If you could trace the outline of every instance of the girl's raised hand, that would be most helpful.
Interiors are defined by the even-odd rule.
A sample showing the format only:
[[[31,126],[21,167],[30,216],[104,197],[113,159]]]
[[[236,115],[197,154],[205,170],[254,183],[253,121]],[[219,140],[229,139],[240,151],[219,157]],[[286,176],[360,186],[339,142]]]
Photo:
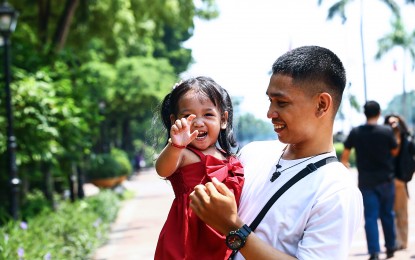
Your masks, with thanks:
[[[197,137],[198,134],[198,130],[196,130],[191,133],[190,134],[191,128],[191,124],[196,115],[192,114],[185,118],[177,119],[172,126],[170,131],[170,135],[171,139],[174,144],[182,146],[186,146]]]

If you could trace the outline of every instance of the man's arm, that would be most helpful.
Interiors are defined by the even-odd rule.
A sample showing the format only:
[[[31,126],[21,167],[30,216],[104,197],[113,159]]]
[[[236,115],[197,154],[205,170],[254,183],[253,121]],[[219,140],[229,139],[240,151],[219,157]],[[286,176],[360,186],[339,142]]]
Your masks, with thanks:
[[[238,217],[236,203],[234,195],[226,186],[215,178],[213,178],[213,182],[196,186],[194,191],[190,195],[190,206],[195,213],[206,223],[226,236],[231,231],[236,230],[242,227],[245,223]],[[256,236],[253,231],[248,237],[245,245],[239,252],[247,259],[297,259],[280,251],[279,251],[266,243]]]
[[[349,157],[350,159],[351,149],[345,147],[341,156],[341,163],[347,167],[348,168],[350,168]]]

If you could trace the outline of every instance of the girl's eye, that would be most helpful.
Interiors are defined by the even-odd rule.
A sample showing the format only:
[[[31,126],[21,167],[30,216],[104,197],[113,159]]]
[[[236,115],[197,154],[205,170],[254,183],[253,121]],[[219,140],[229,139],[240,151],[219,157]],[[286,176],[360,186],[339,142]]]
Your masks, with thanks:
[[[211,113],[208,113],[204,115],[209,117],[211,116],[213,116],[215,115]]]
[[[182,116],[184,117],[182,118],[187,118],[192,114],[186,114]]]

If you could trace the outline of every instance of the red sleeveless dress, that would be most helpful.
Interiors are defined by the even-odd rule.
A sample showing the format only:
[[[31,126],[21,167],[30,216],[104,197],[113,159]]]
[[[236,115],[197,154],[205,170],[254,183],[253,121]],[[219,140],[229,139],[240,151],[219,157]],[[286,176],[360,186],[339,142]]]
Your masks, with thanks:
[[[189,207],[190,200],[189,195],[197,184],[205,184],[215,177],[222,182],[234,192],[238,205],[244,180],[244,175],[242,165],[236,157],[231,157],[226,160],[221,160],[209,155],[204,155],[201,151],[188,147],[192,151],[200,157],[201,161],[180,168],[173,174],[167,178],[171,182],[175,195],[173,202],[166,221],[161,231],[155,253],[155,260],[197,260],[209,259],[214,260],[227,259],[233,251],[228,249],[225,243],[225,237],[207,225],[201,220],[197,216]]]

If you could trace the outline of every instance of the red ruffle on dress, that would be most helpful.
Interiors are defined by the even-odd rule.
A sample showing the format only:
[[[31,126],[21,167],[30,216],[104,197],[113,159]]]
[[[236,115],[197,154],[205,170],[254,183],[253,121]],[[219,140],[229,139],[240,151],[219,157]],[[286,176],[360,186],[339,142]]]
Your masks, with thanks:
[[[189,207],[189,195],[193,190],[196,185],[208,183],[214,177],[226,184],[234,193],[238,205],[244,181],[244,175],[242,166],[237,158],[231,157],[227,160],[221,160],[209,155],[205,155],[200,151],[192,148],[188,148],[199,156],[201,161],[180,168],[173,174],[167,178],[171,182],[175,195],[173,202],[166,221],[161,231],[155,253],[155,260],[200,260],[207,259],[214,260],[227,259],[233,251],[228,249],[225,243],[225,237],[204,223]]]

